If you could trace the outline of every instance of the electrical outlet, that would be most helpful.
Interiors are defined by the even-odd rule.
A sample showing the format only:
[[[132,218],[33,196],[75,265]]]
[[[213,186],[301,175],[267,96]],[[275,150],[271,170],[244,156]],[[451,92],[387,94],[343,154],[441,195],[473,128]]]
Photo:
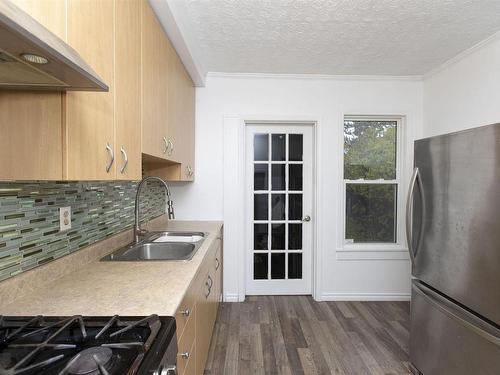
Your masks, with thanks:
[[[60,210],[60,231],[63,231],[71,229],[71,207],[61,207]]]

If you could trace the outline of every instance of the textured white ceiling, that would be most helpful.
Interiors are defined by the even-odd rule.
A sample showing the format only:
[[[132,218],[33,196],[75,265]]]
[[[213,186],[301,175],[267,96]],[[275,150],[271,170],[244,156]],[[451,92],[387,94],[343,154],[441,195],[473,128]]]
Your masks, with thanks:
[[[199,62],[206,71],[214,72],[361,75],[421,75],[500,30],[500,0],[168,0],[176,21]]]

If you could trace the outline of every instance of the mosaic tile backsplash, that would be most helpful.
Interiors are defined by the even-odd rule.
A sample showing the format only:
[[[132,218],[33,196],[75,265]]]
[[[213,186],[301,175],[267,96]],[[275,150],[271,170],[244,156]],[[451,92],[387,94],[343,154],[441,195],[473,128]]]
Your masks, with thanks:
[[[135,201],[137,182],[52,182],[12,183],[0,182],[0,281],[76,251],[82,248],[133,226]],[[162,215],[165,210],[164,190],[155,182],[151,182],[143,190],[141,201],[141,220],[146,220]],[[71,230],[59,232],[59,207],[71,206],[72,222]]]

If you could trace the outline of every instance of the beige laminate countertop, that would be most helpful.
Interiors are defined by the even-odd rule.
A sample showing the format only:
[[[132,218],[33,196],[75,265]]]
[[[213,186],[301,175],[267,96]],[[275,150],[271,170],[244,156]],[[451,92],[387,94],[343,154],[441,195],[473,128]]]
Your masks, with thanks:
[[[0,308],[0,315],[22,315],[26,316],[39,315],[66,316],[71,315],[108,316],[117,314],[128,316],[143,316],[153,314],[170,316],[174,315],[209,248],[216,239],[222,226],[222,222],[202,222],[170,221],[167,226],[167,230],[208,231],[208,235],[201,247],[190,261],[106,262],[95,261],[85,265],[77,271],[66,275],[41,288],[25,295],[11,303]]]

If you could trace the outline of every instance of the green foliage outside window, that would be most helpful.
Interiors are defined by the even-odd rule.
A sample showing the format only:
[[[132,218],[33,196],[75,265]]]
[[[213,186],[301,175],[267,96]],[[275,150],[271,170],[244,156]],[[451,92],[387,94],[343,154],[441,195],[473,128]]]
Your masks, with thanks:
[[[392,180],[396,179],[397,121],[344,120],[344,180]],[[346,229],[345,238],[357,242],[396,242],[396,220],[397,188],[395,184],[359,184],[347,182],[346,187]]]

